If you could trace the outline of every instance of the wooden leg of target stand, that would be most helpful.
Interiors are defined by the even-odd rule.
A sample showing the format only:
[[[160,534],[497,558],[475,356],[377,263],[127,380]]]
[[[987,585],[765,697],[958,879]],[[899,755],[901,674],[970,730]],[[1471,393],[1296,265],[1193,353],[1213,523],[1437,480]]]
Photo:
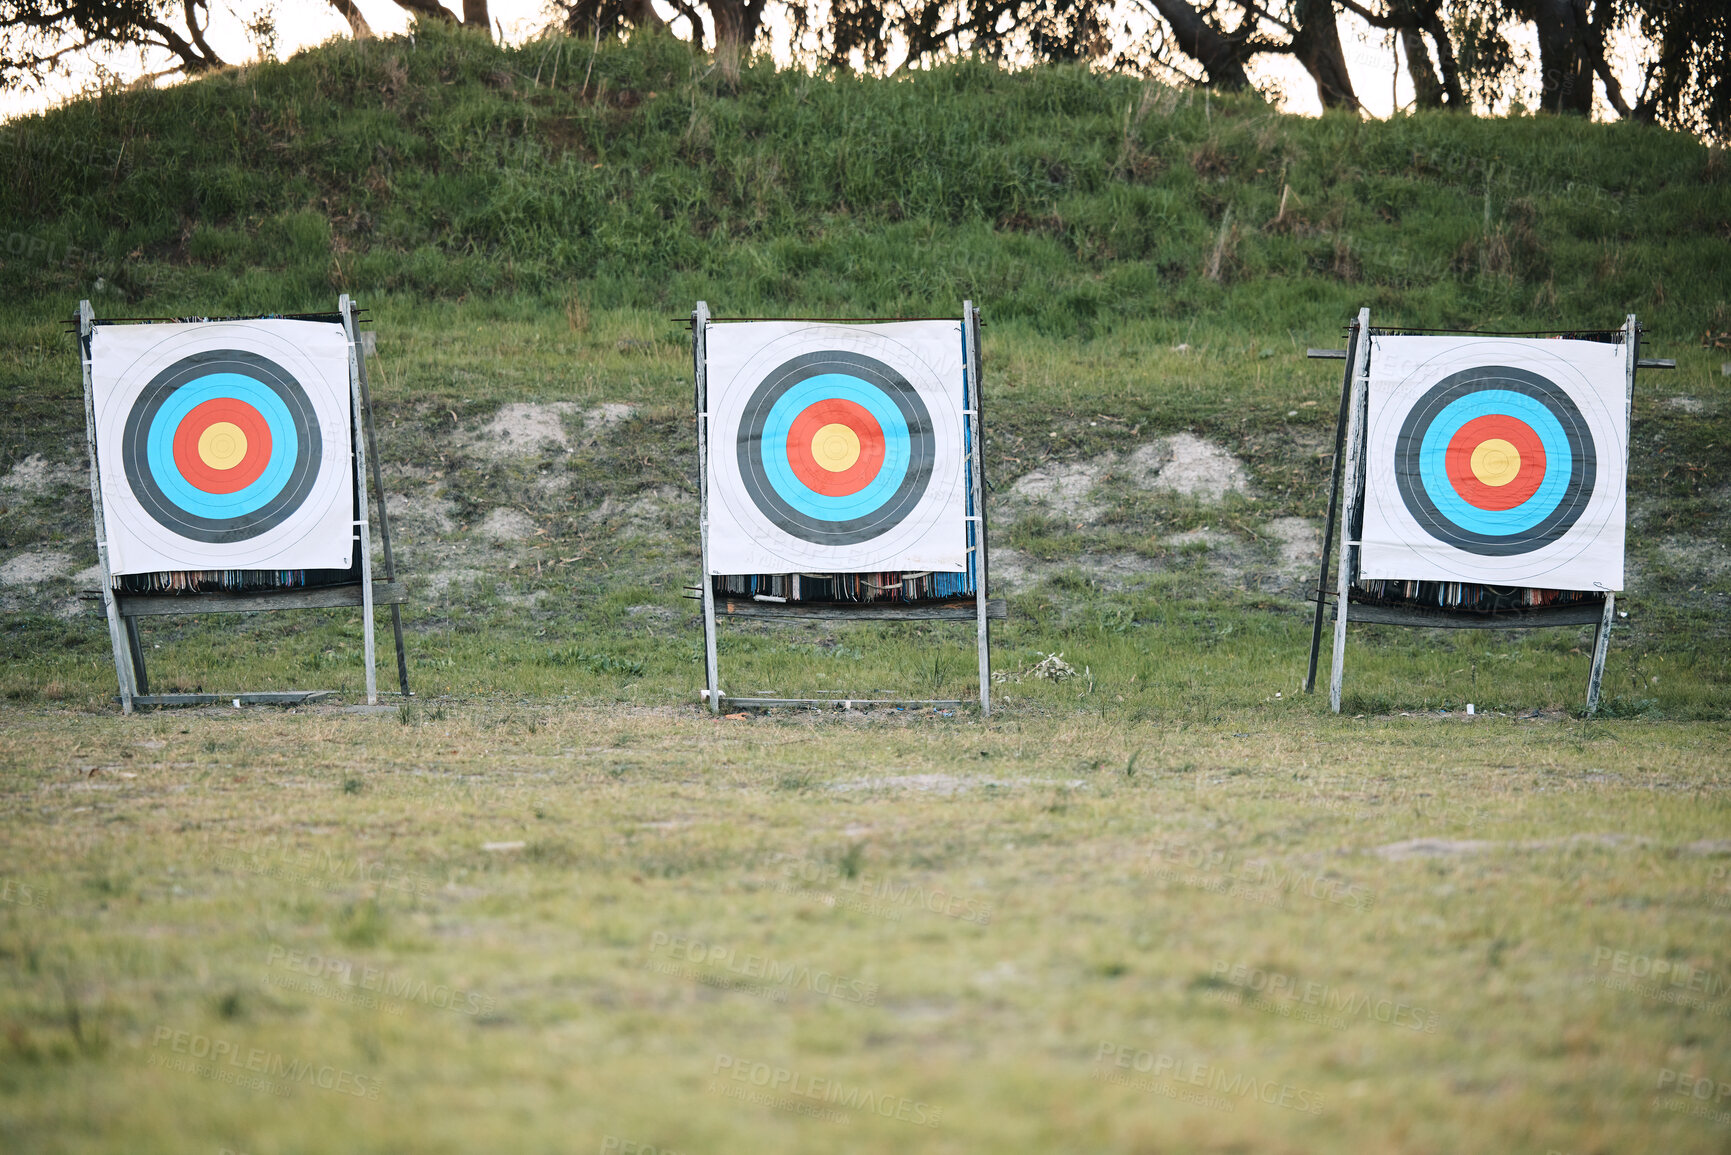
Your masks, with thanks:
[[[1346,440],[1354,370],[1357,363],[1357,350],[1360,336],[1356,318],[1351,327],[1341,394],[1333,456],[1331,460],[1331,489],[1325,528],[1323,536],[1310,651],[1303,690],[1307,694],[1314,694],[1322,637],[1332,548],[1334,543],[1343,477],[1343,448]]]
[[[148,677],[144,653],[136,618],[132,616],[122,616],[128,643],[128,647],[133,669],[135,693],[146,696],[149,692]]]
[[[1615,595],[1607,591],[1602,617],[1596,630],[1590,669],[1587,696],[1586,716],[1590,718],[1595,715],[1599,705],[1602,676],[1608,651],[1608,645],[1615,614]]]

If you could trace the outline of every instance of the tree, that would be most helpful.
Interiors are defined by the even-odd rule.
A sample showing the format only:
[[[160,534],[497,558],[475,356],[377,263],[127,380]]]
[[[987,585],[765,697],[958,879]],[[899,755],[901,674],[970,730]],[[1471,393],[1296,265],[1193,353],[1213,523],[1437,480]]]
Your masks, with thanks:
[[[1240,90],[1252,87],[1246,65],[1260,54],[1290,54],[1300,61],[1315,80],[1324,105],[1331,108],[1358,109],[1339,38],[1333,0],[1208,0],[1202,6],[1185,0],[1136,0],[1153,22],[1151,34],[1113,50],[1113,38],[1126,32],[1109,0],[987,0],[973,5],[951,0],[835,0],[828,55],[834,63],[846,63],[855,52],[869,65],[883,67],[894,44],[906,48],[906,63],[927,63],[951,54],[978,53],[1010,64],[1025,61],[1089,61],[1114,67],[1144,68],[1157,64],[1222,89]]]
[[[766,0],[668,0],[676,12],[674,24],[683,18],[688,23],[690,43],[701,51],[705,46],[707,37],[702,16],[707,13],[714,31],[714,50],[717,66],[730,83],[737,83],[741,61],[749,54],[762,29]],[[563,12],[563,24],[568,33],[583,37],[624,35],[637,28],[669,29],[669,24],[655,10],[650,0],[554,0],[555,6]],[[786,5],[797,28],[807,28],[808,12],[803,4],[792,0]]]
[[[1632,16],[1644,38],[1657,49],[1648,62],[1640,94],[1630,106],[1605,61],[1603,42],[1596,47],[1595,67],[1606,86],[1607,100],[1621,115],[1637,120],[1659,123],[1724,142],[1731,137],[1731,8],[1721,0],[1638,0],[1629,4]]]
[[[1200,10],[1184,0],[1138,0],[1156,14],[1170,30],[1171,43],[1202,68],[1207,83],[1227,90],[1242,90],[1251,87],[1245,66],[1256,54],[1275,49],[1274,41],[1257,36],[1255,21],[1244,11],[1233,28],[1227,30],[1215,14],[1215,3]]]
[[[1093,0],[988,0],[972,5],[946,0],[834,0],[826,54],[832,63],[846,67],[856,54],[866,66],[881,69],[887,65],[892,48],[899,43],[906,51],[899,68],[972,53],[1007,63],[1030,58],[1046,62],[1100,59],[1109,52],[1100,5]]]
[[[228,66],[206,40],[210,17],[209,0],[0,0],[0,89],[36,83],[65,66],[66,61],[117,49],[155,50],[167,53],[171,63],[147,79],[174,74],[198,75]],[[492,38],[488,0],[462,0],[461,25]],[[372,38],[373,31],[354,0],[327,0],[346,21],[355,40]],[[435,0],[394,0],[401,7],[419,17],[459,23],[458,15]],[[649,0],[637,0],[647,9]]]
[[[1244,66],[1256,55],[1291,55],[1303,66],[1315,84],[1324,108],[1357,111],[1362,107],[1354,91],[1340,41],[1334,0],[1279,0],[1265,4],[1255,0],[1209,0],[1200,6],[1185,0],[1138,0],[1145,8],[1157,13],[1171,34],[1156,52],[1160,63],[1183,68],[1164,51],[1168,44],[1201,67],[1210,84],[1234,90],[1251,86]],[[1224,14],[1233,14],[1236,22],[1228,29]]]
[[[61,68],[68,58],[85,55],[104,47],[156,49],[167,51],[176,62],[167,72],[204,73],[224,66],[224,62],[204,39],[209,22],[208,0],[0,0],[0,88],[36,82]]]
[[[491,39],[492,29],[488,0],[462,0],[463,12],[460,21],[462,26],[479,32]],[[457,15],[450,9],[445,7],[437,0],[393,0],[397,5],[419,17],[433,19],[452,24],[460,23]],[[341,4],[353,0],[329,0],[341,9]]]
[[[1531,24],[1539,47],[1539,109],[1552,113],[1592,116],[1596,82],[1603,85],[1606,103],[1623,117],[1723,139],[1731,135],[1731,7],[1722,0],[1453,0],[1446,13],[1439,0],[1341,0],[1342,6],[1377,27],[1400,33],[1419,106],[1466,109],[1476,101],[1482,109],[1504,95],[1522,67],[1511,42],[1511,25]],[[1612,32],[1631,27],[1649,47],[1638,96],[1630,101],[1612,67],[1607,48]],[[1439,78],[1424,50],[1426,36],[1434,46],[1440,68]]]
[[[352,38],[358,41],[374,38],[374,33],[354,0],[329,0],[331,6],[337,10],[349,24]]]

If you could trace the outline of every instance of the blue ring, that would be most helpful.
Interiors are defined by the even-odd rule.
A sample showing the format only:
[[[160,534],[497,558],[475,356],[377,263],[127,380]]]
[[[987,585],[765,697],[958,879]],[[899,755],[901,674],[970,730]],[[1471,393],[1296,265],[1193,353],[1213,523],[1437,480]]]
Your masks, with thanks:
[[[911,460],[910,433],[901,412],[881,390],[852,374],[825,373],[800,381],[776,400],[765,420],[760,450],[766,475],[777,495],[802,514],[827,521],[842,521],[862,516],[886,502],[900,486]],[[788,436],[793,423],[809,406],[828,399],[847,400],[862,406],[878,422],[885,439],[885,457],[877,475],[863,489],[844,496],[824,495],[809,488],[793,473],[789,456]]]
[[[133,401],[121,435],[121,463],[128,484],[144,511],[157,523],[179,537],[210,544],[230,544],[252,539],[283,523],[305,504],[319,481],[324,451],[317,409],[301,384],[282,366],[260,354],[236,349],[215,349],[183,357],[155,375]],[[182,416],[207,397],[192,395],[176,400],[181,387],[231,376],[237,379],[242,391],[261,413],[288,414],[287,426],[265,417],[272,432],[272,465],[280,455],[289,475],[273,495],[258,502],[254,508],[220,517],[209,517],[179,504],[190,485],[173,465],[172,434],[180,420],[158,427],[158,411],[172,404]],[[190,486],[199,507],[231,495],[213,495]],[[277,405],[251,391],[260,387],[275,396]],[[178,490],[174,498],[167,493],[158,479]]]
[[[292,475],[298,455],[293,417],[277,393],[250,376],[229,372],[204,375],[179,387],[164,403],[151,422],[146,442],[146,457],[152,476],[163,493],[184,511],[209,519],[230,518],[253,512],[278,496]],[[184,418],[201,403],[219,399],[236,399],[252,406],[264,417],[272,439],[271,456],[262,474],[246,487],[228,494],[209,493],[188,482],[179,470],[173,455],[173,440]]]
[[[1419,455],[1420,475],[1425,491],[1440,513],[1462,529],[1489,536],[1505,536],[1527,532],[1551,514],[1566,493],[1573,470],[1568,436],[1551,409],[1528,395],[1501,389],[1485,389],[1455,400],[1443,408],[1424,432]],[[1538,488],[1524,503],[1506,510],[1487,510],[1473,505],[1462,498],[1447,477],[1446,456],[1449,443],[1463,425],[1480,416],[1511,416],[1528,424],[1539,436],[1546,455],[1545,475]]]
[[[1485,557],[1508,557],[1531,552],[1561,539],[1583,515],[1592,499],[1598,475],[1597,451],[1590,428],[1568,391],[1538,373],[1510,366],[1484,364],[1449,374],[1413,402],[1402,421],[1393,446],[1394,483],[1403,503],[1423,531],[1444,544]],[[1540,485],[1558,479],[1561,493],[1534,494],[1509,520],[1488,521],[1497,511],[1486,511],[1466,504],[1447,480],[1443,464],[1447,440],[1430,441],[1431,425],[1450,415],[1443,428],[1450,438],[1465,420],[1488,410],[1507,411],[1511,394],[1540,406],[1563,432],[1561,444],[1546,437],[1547,475]],[[1503,408],[1471,405],[1463,412],[1453,406],[1480,394],[1500,394]],[[1549,426],[1522,403],[1518,405],[1537,433]],[[1499,532],[1483,533],[1473,525],[1493,524]],[[1447,514],[1438,502],[1456,502]],[[1465,516],[1473,524],[1460,524],[1454,514]]]
[[[824,548],[857,544],[881,537],[913,513],[929,486],[936,456],[936,440],[931,417],[916,388],[897,370],[871,356],[834,349],[822,349],[795,356],[768,372],[744,404],[735,436],[736,461],[746,497],[775,528]],[[887,492],[867,483],[878,504],[866,506],[861,493],[833,499],[813,492],[793,478],[786,457],[787,432],[796,416],[816,400],[835,395],[834,390],[814,390],[802,394],[800,402],[777,413],[777,431],[771,439],[766,431],[779,401],[807,380],[824,377],[841,386],[845,398],[863,404],[878,420],[886,435],[886,462],[879,475],[896,482]],[[856,516],[840,516],[830,511],[856,503],[864,509]],[[769,465],[787,467],[779,482],[771,480]],[[877,404],[878,399],[894,409],[894,418]],[[906,440],[905,461],[897,443]],[[787,496],[802,498],[797,507]],[[766,449],[766,440],[774,440],[773,450]],[[826,510],[813,515],[811,508]]]

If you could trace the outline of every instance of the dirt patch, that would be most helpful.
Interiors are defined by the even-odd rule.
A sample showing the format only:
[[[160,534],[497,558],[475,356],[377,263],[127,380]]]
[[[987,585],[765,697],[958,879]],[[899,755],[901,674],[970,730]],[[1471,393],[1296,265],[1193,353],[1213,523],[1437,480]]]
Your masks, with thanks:
[[[74,466],[50,463],[41,453],[34,453],[14,465],[0,481],[0,489],[36,494],[45,494],[59,488],[72,486],[88,480],[88,474]]]
[[[1224,448],[1187,433],[1181,433],[1139,449],[1132,454],[1129,462],[1133,469],[1141,471],[1138,481],[1141,487],[1156,491],[1167,491],[1208,503],[1219,502],[1232,493],[1249,493],[1248,476],[1242,463]],[[1152,473],[1147,472],[1150,466],[1155,466]]]
[[[1053,462],[1025,474],[1011,487],[1011,494],[1048,507],[1068,520],[1093,521],[1105,511],[1105,507],[1090,499],[1090,494],[1116,459],[1111,454],[1086,462]]]
[[[74,568],[74,559],[65,553],[43,551],[19,554],[0,566],[0,585],[12,586],[35,585],[54,580],[64,576]]]
[[[1575,834],[1557,838],[1522,841],[1457,840],[1428,838],[1409,839],[1375,848],[1369,852],[1390,861],[1426,858],[1461,856],[1502,850],[1537,851],[1582,847],[1613,849],[1653,846],[1652,840],[1644,837],[1611,832]],[[1703,843],[1691,843],[1685,850]]]
[[[1316,575],[1320,561],[1322,540],[1319,526],[1313,520],[1297,517],[1276,518],[1267,524],[1265,532],[1278,544],[1278,573],[1284,585],[1289,586],[1312,578]]]
[[[1704,412],[1706,407],[1704,402],[1699,398],[1688,396],[1673,396],[1666,399],[1666,404],[1672,409],[1691,414],[1699,414]]]
[[[660,537],[668,536],[681,514],[688,517],[694,512],[690,507],[696,503],[684,498],[675,486],[663,485],[626,495],[610,495],[587,516],[595,524],[617,524],[620,529]]]
[[[1649,566],[1674,572],[1680,578],[1694,584],[1714,584],[1731,575],[1731,551],[1724,542],[1688,536],[1671,536],[1658,541],[1650,549]]]
[[[1019,477],[1009,490],[1012,505],[1051,513],[1070,522],[1085,524],[1098,520],[1107,510],[1110,498],[1098,489],[1110,476],[1126,479],[1133,488],[1148,492],[1169,493],[1207,504],[1216,504],[1232,494],[1248,494],[1251,488],[1244,465],[1226,449],[1187,432],[1144,444],[1124,456],[1112,452],[1086,461],[1047,463]]]
[[[465,587],[482,577],[484,571],[474,568],[454,567],[435,571],[428,575],[427,582],[428,592],[434,595],[444,594],[454,586],[460,588]]]
[[[606,402],[587,411],[584,416],[584,427],[586,432],[594,433],[612,428],[636,415],[637,407],[629,403],[617,402]]]
[[[977,788],[1007,789],[1034,786],[1055,786],[1073,789],[1087,786],[1086,780],[972,778],[946,774],[915,774],[886,776],[849,780],[830,784],[830,789],[840,792],[850,792],[876,790],[902,790],[948,796]]]
[[[567,416],[577,411],[577,405],[567,402],[547,403],[510,403],[501,407],[490,423],[481,429],[476,448],[493,457],[521,456],[544,451],[548,448],[567,449],[571,446],[564,422]]]
[[[1081,552],[1072,557],[1045,559],[1033,557],[1004,545],[991,550],[990,576],[994,591],[1019,592],[1067,571],[1081,571],[1109,592],[1131,588],[1155,574],[1194,565],[1196,555],[1220,580],[1234,586],[1245,585],[1268,592],[1292,592],[1313,584],[1320,557],[1321,536],[1317,525],[1309,519],[1289,517],[1272,520],[1260,529],[1261,542],[1207,526],[1161,538],[1161,544],[1177,554],[1161,560],[1132,552]]]
[[[1008,547],[992,548],[989,561],[989,579],[993,592],[1014,592],[1030,588],[1046,579],[1071,570],[1079,570],[1096,580],[1103,589],[1118,590],[1129,588],[1161,568],[1154,560],[1133,552],[1083,552],[1071,558],[1047,560],[1035,558]]]
[[[447,499],[429,495],[414,495],[403,493],[389,493],[387,497],[387,505],[392,521],[392,528],[408,541],[451,533],[455,528],[454,503]]]
[[[526,540],[535,534],[537,527],[532,518],[522,511],[502,506],[491,511],[475,532],[483,538],[498,543],[516,542]]]
[[[581,436],[591,443],[637,414],[637,406],[621,402],[607,402],[585,410],[570,402],[531,403],[522,402],[503,405],[491,420],[472,439],[473,447],[483,455],[496,459],[532,456],[549,452],[570,451],[577,444],[568,425],[578,418],[581,422]]]
[[[1500,843],[1479,840],[1425,839],[1421,838],[1389,844],[1375,849],[1371,852],[1392,862],[1416,858],[1448,857],[1475,854],[1496,848]]]

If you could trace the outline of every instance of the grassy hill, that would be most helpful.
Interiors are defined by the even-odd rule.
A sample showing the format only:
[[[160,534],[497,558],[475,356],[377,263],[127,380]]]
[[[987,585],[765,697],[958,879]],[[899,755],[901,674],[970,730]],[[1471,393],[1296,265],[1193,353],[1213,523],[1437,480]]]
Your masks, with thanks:
[[[413,39],[349,43],[159,91],[112,93],[7,125],[0,142],[0,216],[9,221],[0,276],[0,467],[47,469],[57,485],[18,482],[0,504],[0,553],[66,557],[57,580],[6,589],[17,692],[100,692],[105,641],[94,618],[73,616],[67,574],[92,560],[87,500],[76,483],[82,445],[76,364],[62,321],[85,295],[104,317],[325,309],[344,290],[371,306],[380,333],[375,385],[411,579],[448,610],[413,616],[421,664],[449,672],[445,688],[481,693],[524,684],[611,695],[629,669],[640,694],[685,694],[689,658],[619,615],[648,603],[683,615],[677,587],[695,574],[688,346],[679,320],[701,296],[721,315],[876,315],[951,312],[968,296],[984,309],[997,536],[1018,621],[1002,633],[1012,665],[1062,647],[1130,680],[1129,709],[1207,709],[1220,693],[1182,661],[1197,646],[1223,652],[1229,696],[1272,664],[1285,684],[1304,640],[1299,554],[1313,548],[1323,507],[1338,365],[1304,362],[1362,304],[1381,322],[1516,330],[1615,325],[1632,310],[1650,327],[1648,351],[1682,358],[1682,372],[1642,377],[1633,466],[1636,615],[1618,642],[1635,666],[1656,646],[1697,672],[1660,690],[1614,663],[1630,701],[1717,715],[1731,577],[1722,548],[1730,451],[1717,354],[1697,335],[1731,329],[1731,162],[1692,139],[1647,128],[1529,117],[1497,122],[1431,113],[1384,122],[1280,116],[1253,98],[1208,96],[1065,67],[1010,73],[970,61],[889,81],[747,69],[736,92],[670,37],[601,47],[556,39],[507,50],[458,32],[426,28]],[[1114,480],[1139,446],[1183,431],[1221,448],[1246,471],[1247,487],[1216,502],[1156,498]],[[1361,701],[1369,710],[1486,697],[1456,651],[1394,635],[1374,642],[1419,682]],[[1578,699],[1578,637],[1535,634],[1510,703],[1568,704]],[[1098,516],[1013,498],[1031,473],[1075,469],[1116,495]],[[527,405],[571,443],[560,453],[499,454],[508,407]],[[251,655],[232,623],[202,636],[186,685]],[[879,639],[867,664],[888,682],[925,659]],[[285,641],[271,677],[329,679]],[[551,665],[533,638],[591,639]],[[590,426],[601,405],[628,406],[628,423]],[[66,669],[40,667],[44,652],[79,652]],[[274,647],[298,626],[257,624]]]
[[[950,307],[965,293],[1043,333],[1072,337],[1140,318],[1214,319],[1245,332],[1334,325],[1360,303],[1410,323],[1515,327],[1603,321],[1636,310],[1672,338],[1730,325],[1731,164],[1689,138],[1641,127],[1530,117],[1500,122],[1429,113],[1385,122],[1279,116],[1254,99],[1209,97],[1065,67],[1010,73],[967,62],[889,82],[749,68],[733,93],[678,41],[642,36],[625,48],[553,41],[506,50],[462,34],[426,29],[414,40],[344,43],[159,92],[115,93],[7,125],[0,162],[0,219],[46,248],[8,256],[2,286],[12,307],[57,308],[102,275],[124,300],[240,311],[322,305],[336,288],[452,300],[505,296],[560,304],[577,289],[591,307],[646,306],[683,312],[704,293],[733,309],[916,311]]]

